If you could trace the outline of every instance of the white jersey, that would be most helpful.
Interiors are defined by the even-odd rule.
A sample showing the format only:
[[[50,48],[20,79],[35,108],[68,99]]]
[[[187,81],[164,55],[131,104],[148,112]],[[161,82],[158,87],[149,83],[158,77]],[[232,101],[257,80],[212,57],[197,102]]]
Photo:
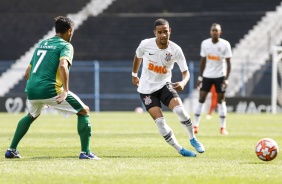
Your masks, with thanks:
[[[172,73],[171,72],[174,66],[174,64],[176,61],[182,73],[188,69],[187,64],[182,49],[178,45],[171,41],[170,40],[167,49],[159,49],[156,43],[156,38],[151,38],[149,39],[142,40],[139,46],[136,51],[137,58],[143,58],[143,64],[142,71],[139,83],[138,92],[144,94],[150,94],[162,88],[167,82],[171,82]]]
[[[205,68],[203,72],[203,77],[210,78],[217,78],[222,77],[226,75],[226,63],[225,58],[230,58],[232,57],[232,53],[230,43],[226,40],[219,38],[219,40],[217,43],[213,43],[211,38],[204,40],[201,45],[201,51],[200,53],[201,57],[206,57],[206,63]]]

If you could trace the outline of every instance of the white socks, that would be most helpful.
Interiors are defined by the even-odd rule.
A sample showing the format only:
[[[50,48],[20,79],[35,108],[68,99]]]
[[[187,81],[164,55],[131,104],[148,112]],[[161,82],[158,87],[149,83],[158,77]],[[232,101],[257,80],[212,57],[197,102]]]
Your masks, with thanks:
[[[225,129],[226,127],[226,119],[227,111],[226,102],[222,102],[221,104],[218,104],[218,111],[220,118],[220,127]]]
[[[194,121],[194,126],[198,127],[199,125],[201,113],[202,113],[203,103],[201,103],[199,102],[195,112]]]
[[[192,124],[191,120],[189,115],[184,108],[184,106],[182,105],[178,105],[180,106],[176,106],[173,110],[173,111],[178,117],[182,125],[187,132],[189,137],[189,140],[193,139],[195,137]]]
[[[167,125],[164,117],[160,117],[155,120],[155,122],[158,128],[160,134],[163,136],[167,143],[174,147],[179,153],[182,148],[182,146],[180,146],[174,135],[174,134],[170,127]]]

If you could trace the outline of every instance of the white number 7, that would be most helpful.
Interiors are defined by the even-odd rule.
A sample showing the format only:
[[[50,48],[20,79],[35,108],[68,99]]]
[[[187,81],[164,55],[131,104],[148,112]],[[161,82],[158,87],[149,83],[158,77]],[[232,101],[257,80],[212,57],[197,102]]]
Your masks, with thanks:
[[[38,50],[37,52],[37,56],[39,56],[40,54],[40,56],[34,68],[33,73],[36,73],[37,70],[42,61],[45,56],[47,52],[46,50]]]

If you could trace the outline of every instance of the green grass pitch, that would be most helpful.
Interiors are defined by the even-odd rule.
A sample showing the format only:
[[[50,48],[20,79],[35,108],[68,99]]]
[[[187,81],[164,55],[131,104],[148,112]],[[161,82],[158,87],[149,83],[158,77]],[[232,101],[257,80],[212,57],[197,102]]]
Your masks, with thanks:
[[[215,113],[211,120],[206,120],[203,115],[198,136],[196,137],[206,146],[206,153],[198,154],[196,158],[186,158],[181,156],[170,146],[164,140],[159,134],[154,122],[147,113],[139,114],[131,112],[105,112],[101,113],[91,113],[92,132],[91,149],[103,160],[99,161],[87,160],[79,160],[80,144],[78,135],[76,131],[76,115],[66,118],[60,115],[41,115],[32,125],[30,129],[18,146],[22,159],[5,159],[4,154],[10,143],[18,121],[25,114],[12,114],[0,113],[0,150],[2,155],[0,159],[0,183],[38,183],[42,184],[47,183],[87,183],[96,184],[100,183],[127,184],[136,183],[145,184],[150,183],[154,184],[169,183],[178,184],[182,183],[225,184],[252,183],[256,184],[261,183],[282,183],[282,155],[278,154],[277,158],[269,162],[263,162],[256,157],[254,150],[256,143],[262,138],[269,137],[273,139],[282,147],[282,115],[258,114],[245,115],[241,114],[229,114],[227,119],[230,136],[220,136],[219,131],[219,116]],[[177,117],[172,112],[164,112],[167,122],[174,132],[180,144],[186,148],[194,150],[189,143],[186,133],[178,121]]]

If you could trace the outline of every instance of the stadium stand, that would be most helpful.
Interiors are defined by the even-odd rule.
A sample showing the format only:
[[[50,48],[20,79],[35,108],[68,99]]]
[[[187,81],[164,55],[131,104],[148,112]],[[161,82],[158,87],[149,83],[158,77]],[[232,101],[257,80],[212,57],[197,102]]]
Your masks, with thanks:
[[[1,26],[0,43],[0,62],[1,63],[0,77],[2,77],[2,73],[8,70],[10,66],[12,66],[14,61],[18,59],[42,38],[54,25],[54,18],[59,15],[65,15],[69,13],[73,13],[78,11],[91,0],[83,0],[79,1],[73,0],[69,0],[67,5],[65,2],[61,1],[52,0],[48,1],[40,1],[32,0],[28,1],[6,0],[2,0],[0,3],[0,14],[1,18],[0,21]],[[25,84],[25,80],[21,79],[11,92],[12,95],[15,91],[15,95],[23,92]],[[25,65],[16,68],[16,70],[25,70],[26,66]],[[5,85],[1,85],[2,90]],[[14,72],[10,75],[14,76]]]
[[[243,91],[245,96],[249,96],[266,97],[270,95],[271,93],[271,79],[272,63],[269,61],[265,63],[265,64],[262,68],[258,70],[254,73],[252,78],[251,78],[244,84],[245,86],[245,90]],[[239,91],[238,93],[237,91],[237,96],[239,96],[241,95],[241,91]]]
[[[136,49],[142,39],[153,37],[153,22],[158,17],[115,17],[104,15],[106,16],[90,17],[75,34],[73,41],[74,46],[76,50],[76,60],[128,60],[133,58]],[[170,23],[172,30],[171,40],[175,42],[181,46],[185,55],[188,60],[199,61],[199,52],[201,41],[209,37],[209,30],[212,22],[220,22],[223,26],[223,38],[228,39],[233,47],[238,41],[259,19],[262,15],[257,15],[247,16],[243,15],[231,16],[223,14],[215,16],[177,17],[165,17]],[[240,23],[240,28],[238,30],[238,25]],[[247,23],[241,23],[245,21]]]
[[[52,25],[52,29],[49,31],[39,40],[23,55],[18,59],[11,65],[11,68],[1,74],[0,81],[0,96],[3,96],[8,93],[11,88],[12,88],[23,78],[26,66],[29,64],[29,61],[33,54],[33,50],[36,48],[37,44],[41,39],[45,39],[49,38],[53,36],[55,31]],[[101,13],[105,9],[114,1],[112,0],[91,0],[89,3],[85,4],[85,5],[80,11],[76,13],[69,14],[65,15],[69,17],[74,21],[75,27],[75,29],[78,29],[81,24],[91,15],[96,16]],[[9,80],[9,83],[7,83],[7,80]]]
[[[90,61],[99,60],[105,62],[112,66],[115,61],[127,61],[131,65],[133,56],[136,48],[142,39],[152,37],[153,35],[153,22],[156,18],[161,17],[168,19],[172,28],[172,32],[171,39],[181,46],[188,61],[194,61],[197,68],[201,40],[208,38],[210,25],[214,22],[222,24],[223,32],[222,37],[230,41],[233,48],[246,33],[265,15],[267,11],[273,11],[282,2],[279,0],[262,0],[258,1],[254,0],[215,0],[209,1],[201,0],[197,1],[187,0],[157,0],[153,1],[131,0],[116,0],[112,5],[97,17],[89,17],[80,28],[76,31],[72,42],[75,49],[75,62],[80,61]],[[27,50],[53,26],[53,18],[59,14],[64,15],[71,12],[77,12],[90,0],[83,0],[79,1],[71,0],[68,4],[53,0],[43,3],[31,0],[27,3],[23,2],[17,4],[17,0],[4,0],[0,2],[0,13],[9,19],[0,19],[2,25],[8,25],[0,36],[0,49],[5,51],[0,56],[0,60],[11,60],[16,59]],[[119,73],[112,77],[108,77],[104,72],[101,76],[102,82],[106,84],[113,84],[101,89],[101,94],[114,93],[121,93],[128,94],[135,93],[135,88],[132,88],[131,83],[130,73]],[[93,77],[89,77],[90,73],[80,73],[72,72],[71,77],[71,89],[78,94],[93,94],[93,86],[89,87],[89,84],[93,84]],[[140,103],[135,100],[130,100],[126,104],[120,99],[104,100],[101,103],[101,110],[123,110],[135,107]],[[23,80],[8,93],[13,94],[17,94],[24,90],[25,81]],[[13,52],[15,43],[20,48]],[[116,79],[118,78],[123,79],[121,83]],[[81,76],[85,82],[81,83]],[[55,10],[52,4],[56,4]],[[91,100],[90,106],[94,105]],[[34,7],[29,5],[34,3]],[[60,3],[64,4],[59,7]]]
[[[223,37],[229,40],[233,46],[246,34],[267,11],[273,11],[281,1],[277,0],[270,1],[266,0],[257,1],[253,0],[244,1],[242,0],[237,1],[231,0],[208,1],[200,0],[196,2],[191,0],[184,1],[180,0],[173,1],[167,0],[157,0],[144,3],[142,0],[116,0],[107,10],[97,17],[89,18],[75,34],[73,40],[73,44],[75,48],[77,60],[91,60],[95,59],[108,60],[127,60],[132,58],[132,52],[141,39],[152,36],[153,22],[158,16],[165,16],[170,22],[173,29],[172,39],[177,43],[182,46],[186,55],[189,60],[198,60],[199,46],[201,40],[209,36],[208,30],[212,22],[217,22],[222,24],[224,33]],[[0,19],[2,25],[10,25],[2,27],[0,38],[0,50],[5,52],[1,53],[0,60],[13,60],[17,59],[44,35],[53,25],[53,18],[58,15],[65,15],[69,13],[77,13],[89,0],[83,0],[79,1],[71,0],[66,4],[65,2],[52,0],[39,2],[34,0],[29,1],[1,0],[0,6],[1,17],[6,17]],[[92,49],[90,53],[84,49]],[[112,54],[107,54],[110,49]],[[17,49],[13,49],[17,43]],[[178,13],[171,15],[168,13]]]
[[[0,48],[1,52],[0,56],[0,60],[16,60],[28,50],[51,29],[54,25],[54,17],[61,15],[65,15],[69,13],[75,13],[81,9],[89,0],[68,0],[68,4],[64,1],[50,0],[46,1],[40,0],[41,1],[33,0],[26,1],[8,0],[0,0],[0,17],[1,15],[0,23],[1,27],[0,42]]]
[[[172,28],[172,32],[171,39],[183,47],[184,53],[188,60],[199,61],[199,49],[201,41],[209,36],[209,30],[211,23],[216,22],[222,24],[223,30],[223,37],[230,41],[232,47],[254,26],[267,11],[273,11],[280,1],[276,0],[271,2],[264,0],[258,2],[253,0],[245,1],[224,0],[214,1],[207,1],[201,0],[196,2],[190,0],[186,1],[178,0],[174,1],[164,0],[157,0],[144,3],[142,0],[117,0],[102,14],[97,17],[92,17],[87,20],[76,34],[73,43],[76,49],[76,59],[81,60],[90,60],[94,59],[103,60],[127,60],[132,58],[132,56],[141,39],[148,37],[152,37],[153,25],[154,20],[159,17],[164,17],[169,20]],[[111,51],[110,55],[107,53]]]
[[[248,67],[250,68],[243,73],[244,77],[243,82],[247,82],[249,79],[254,77],[254,73],[262,67],[269,60],[272,53],[272,47],[276,45],[280,45],[282,41],[282,36],[281,29],[282,25],[281,21],[282,15],[282,4],[276,8],[276,10],[271,12],[267,12],[265,16],[254,26],[252,30],[249,30],[248,34],[243,37],[236,46],[237,47],[233,48],[232,67],[233,71],[240,70],[248,63],[252,63],[252,67]],[[227,95],[234,96],[234,93],[238,92],[240,87],[242,87],[242,81],[242,77],[234,72],[232,72],[229,78],[229,82],[235,87],[227,89]]]

